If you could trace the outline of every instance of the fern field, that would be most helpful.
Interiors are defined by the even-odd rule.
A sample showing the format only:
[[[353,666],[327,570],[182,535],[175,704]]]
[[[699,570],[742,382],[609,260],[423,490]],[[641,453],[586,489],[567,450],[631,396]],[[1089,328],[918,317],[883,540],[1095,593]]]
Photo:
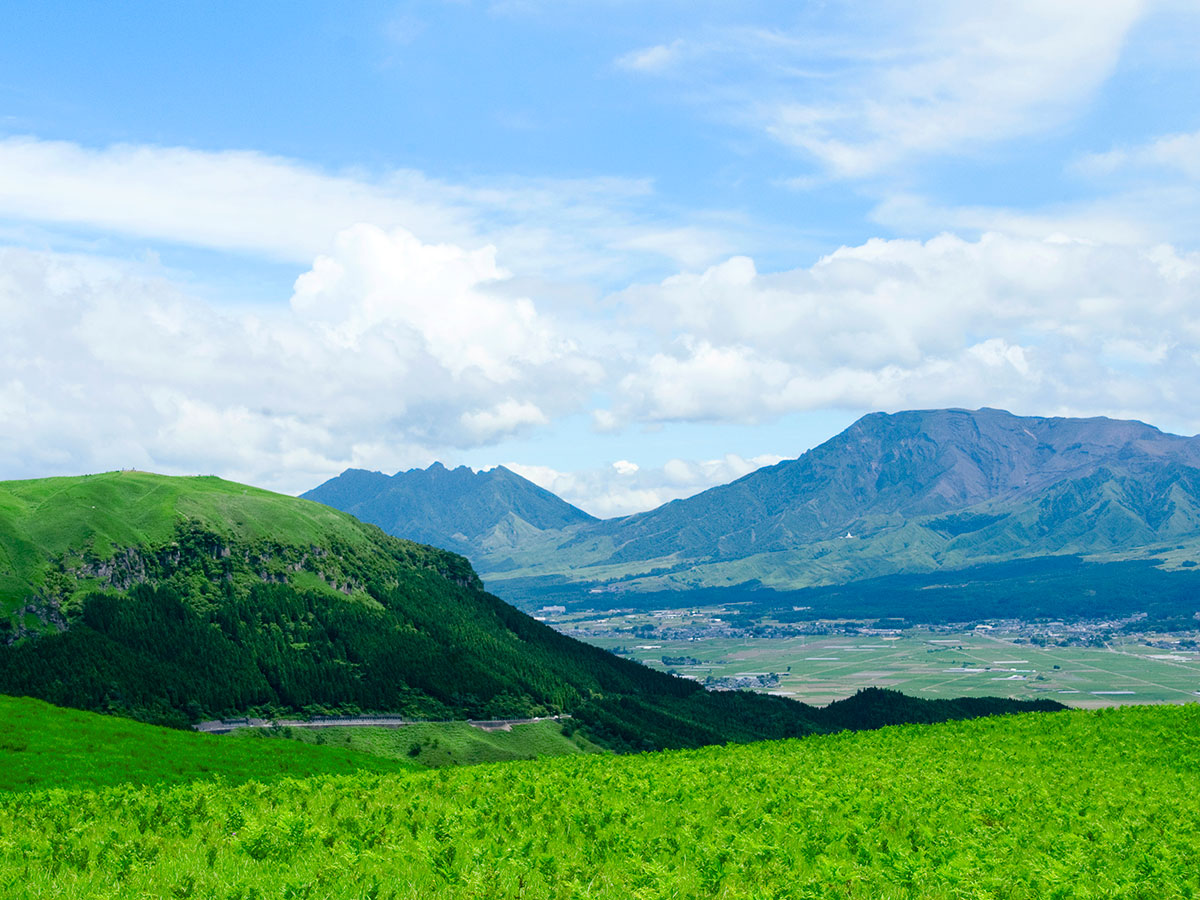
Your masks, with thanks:
[[[233,785],[218,780],[184,785],[51,790],[0,795],[0,895],[10,898],[196,897],[201,898],[691,898],[916,898],[1192,897],[1200,890],[1200,705],[1005,717],[786,741],[624,757],[578,756],[413,773],[341,775]]]

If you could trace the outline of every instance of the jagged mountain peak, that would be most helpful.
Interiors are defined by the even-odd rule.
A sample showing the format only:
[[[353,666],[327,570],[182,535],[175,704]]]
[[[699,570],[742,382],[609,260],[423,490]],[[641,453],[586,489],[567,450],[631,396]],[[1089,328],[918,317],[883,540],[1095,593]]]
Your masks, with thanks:
[[[437,461],[426,468],[401,471],[392,476],[351,469],[301,496],[344,510],[395,535],[409,535],[414,540],[454,549],[469,556],[477,556],[483,546],[504,545],[494,533],[498,528],[506,534],[539,532],[595,521],[593,517],[503,466],[477,472],[463,465],[452,469]]]

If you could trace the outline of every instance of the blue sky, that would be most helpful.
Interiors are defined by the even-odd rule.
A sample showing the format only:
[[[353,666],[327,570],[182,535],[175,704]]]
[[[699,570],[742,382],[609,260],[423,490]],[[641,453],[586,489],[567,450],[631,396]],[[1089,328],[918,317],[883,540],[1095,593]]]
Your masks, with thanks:
[[[169,472],[208,472],[297,493],[352,465],[388,471],[429,464],[510,465],[601,516],[643,509],[804,451],[872,409],[992,405],[1028,414],[1136,416],[1173,431],[1200,432],[1192,397],[1200,370],[1200,57],[1200,10],[1185,2],[833,3],[582,0],[433,1],[353,4],[44,3],[7,10],[0,60],[0,472],[14,478],[135,466]]]

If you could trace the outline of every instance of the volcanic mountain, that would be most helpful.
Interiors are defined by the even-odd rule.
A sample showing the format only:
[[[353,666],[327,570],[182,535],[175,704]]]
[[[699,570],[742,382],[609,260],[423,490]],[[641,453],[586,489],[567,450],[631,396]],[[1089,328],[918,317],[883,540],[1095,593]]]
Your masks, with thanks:
[[[758,470],[738,480],[638,515],[526,532],[510,543],[463,547],[492,588],[515,602],[577,597],[596,591],[621,591],[627,601],[641,593],[734,587],[785,591],[1031,559],[1147,560],[1168,569],[1194,565],[1200,549],[1200,439],[1170,435],[1139,421],[1018,416],[997,409],[950,409],[868,414],[839,435],[796,458]],[[393,520],[389,528],[401,535],[416,524]]]
[[[399,472],[392,476],[353,468],[303,494],[303,498],[332,506],[378,526],[389,533],[476,557],[483,557],[519,545],[539,533],[596,522],[594,517],[502,466],[478,473],[464,466],[451,470],[437,462],[429,467]]]

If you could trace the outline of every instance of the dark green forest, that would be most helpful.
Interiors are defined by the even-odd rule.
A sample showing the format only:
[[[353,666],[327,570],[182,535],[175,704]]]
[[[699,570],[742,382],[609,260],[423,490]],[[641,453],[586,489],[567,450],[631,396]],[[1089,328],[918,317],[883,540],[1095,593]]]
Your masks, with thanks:
[[[58,704],[180,727],[201,719],[253,714],[344,714],[377,710],[430,719],[517,717],[567,713],[592,741],[621,752],[795,736],[904,721],[928,721],[1026,709],[1054,709],[1058,705],[987,701],[977,708],[950,710],[890,692],[869,692],[826,710],[750,692],[714,693],[562,635],[482,590],[471,572],[444,554],[435,568],[397,541],[396,554],[372,556],[345,545],[299,555],[294,548],[240,542],[191,525],[181,526],[171,542],[123,556],[144,580],[124,590],[93,591],[71,606],[69,628],[0,648],[0,693],[33,696]],[[319,560],[321,579],[308,589],[286,582],[282,573]]]

